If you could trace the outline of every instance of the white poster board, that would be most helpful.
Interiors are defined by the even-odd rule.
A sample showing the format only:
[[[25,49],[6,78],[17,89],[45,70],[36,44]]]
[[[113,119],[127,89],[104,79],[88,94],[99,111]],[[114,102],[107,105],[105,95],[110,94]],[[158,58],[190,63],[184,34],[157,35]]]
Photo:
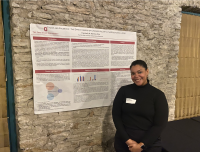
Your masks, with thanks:
[[[31,49],[32,53],[33,73],[34,99],[34,113],[37,114],[66,111],[111,105],[114,97],[120,86],[132,83],[130,75],[129,67],[132,61],[136,59],[136,47],[137,41],[135,32],[109,30],[75,27],[59,26],[50,25],[30,24],[30,29]]]

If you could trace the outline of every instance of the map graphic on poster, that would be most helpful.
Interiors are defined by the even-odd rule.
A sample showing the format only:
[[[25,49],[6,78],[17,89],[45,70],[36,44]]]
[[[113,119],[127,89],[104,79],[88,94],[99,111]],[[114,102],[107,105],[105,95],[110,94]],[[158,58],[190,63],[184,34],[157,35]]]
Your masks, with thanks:
[[[129,66],[136,58],[136,47],[137,41],[135,32],[124,31],[108,30],[88,28],[61,26],[34,24],[30,24],[30,33],[32,57],[33,69],[34,102],[34,113],[38,114],[74,110],[97,107],[107,106],[111,105],[118,89],[122,86],[132,83],[130,76]]]

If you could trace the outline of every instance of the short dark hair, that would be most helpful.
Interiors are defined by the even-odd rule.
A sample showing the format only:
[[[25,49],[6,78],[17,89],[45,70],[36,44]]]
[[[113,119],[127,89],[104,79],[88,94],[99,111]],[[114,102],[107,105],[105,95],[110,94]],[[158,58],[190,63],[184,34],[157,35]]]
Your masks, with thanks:
[[[145,68],[146,71],[148,68],[146,62],[142,60],[136,60],[132,62],[130,66],[130,70],[132,66],[139,65]],[[147,81],[149,84],[149,79],[147,77]]]

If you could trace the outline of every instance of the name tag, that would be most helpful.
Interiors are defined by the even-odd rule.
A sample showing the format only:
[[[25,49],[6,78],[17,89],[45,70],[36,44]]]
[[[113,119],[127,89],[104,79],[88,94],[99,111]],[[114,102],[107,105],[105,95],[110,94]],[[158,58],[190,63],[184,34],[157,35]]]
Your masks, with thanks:
[[[136,102],[136,100],[135,99],[127,98],[126,99],[126,103],[133,104],[137,103]]]

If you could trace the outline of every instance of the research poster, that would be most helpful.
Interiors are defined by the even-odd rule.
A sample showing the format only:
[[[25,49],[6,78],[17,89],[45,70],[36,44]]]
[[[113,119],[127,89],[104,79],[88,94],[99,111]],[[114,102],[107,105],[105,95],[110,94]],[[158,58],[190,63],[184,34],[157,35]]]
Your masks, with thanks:
[[[110,30],[77,27],[59,26],[52,25],[30,24],[30,32],[31,46],[33,70],[34,103],[34,113],[39,114],[74,110],[97,107],[107,106],[111,105],[116,94],[119,88],[124,85],[131,84],[132,82],[129,67],[132,61],[136,60],[136,47],[137,41],[135,32]]]

